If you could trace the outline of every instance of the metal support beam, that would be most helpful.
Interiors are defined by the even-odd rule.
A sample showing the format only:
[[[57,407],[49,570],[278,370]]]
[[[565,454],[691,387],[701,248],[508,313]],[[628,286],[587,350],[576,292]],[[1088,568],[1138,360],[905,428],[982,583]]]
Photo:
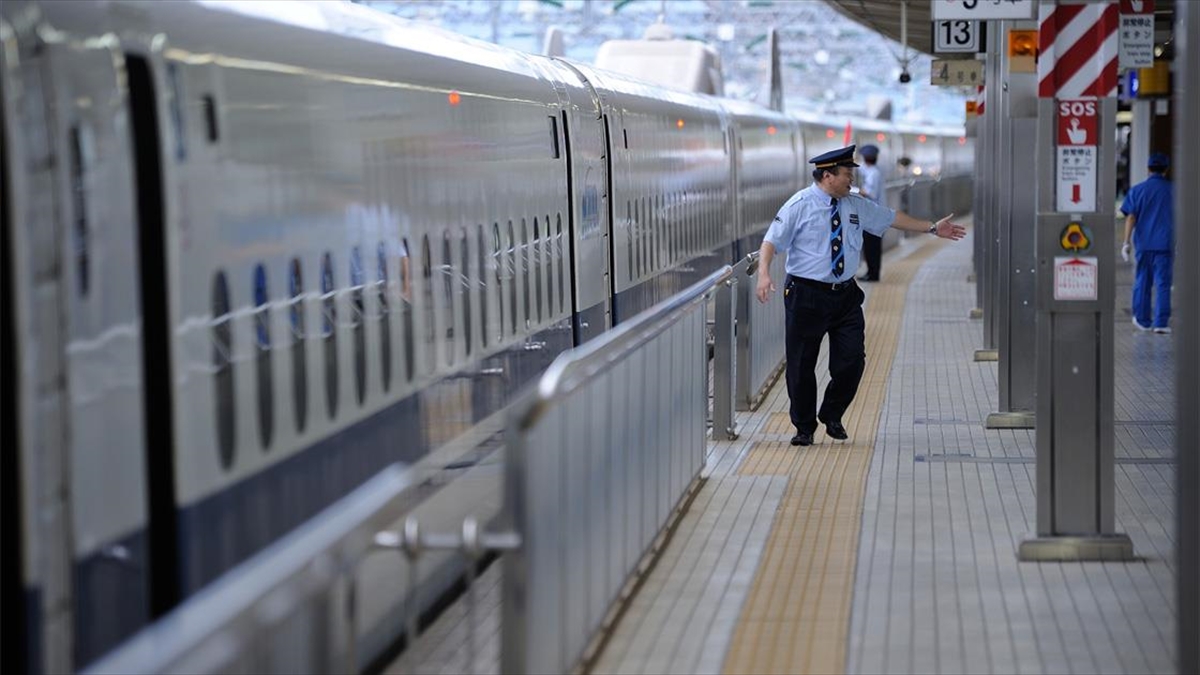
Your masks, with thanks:
[[[1036,397],[1036,264],[1034,251],[1036,174],[1028,169],[1035,164],[1038,117],[1036,73],[1014,72],[1008,53],[1000,54],[1000,93],[998,147],[996,155],[998,165],[997,234],[996,241],[998,274],[995,279],[996,302],[993,321],[998,337],[998,411],[989,414],[986,428],[1034,428]],[[1036,29],[1034,22],[1003,22],[998,24],[1002,37],[1009,29]]]
[[[1200,673],[1200,589],[1200,424],[1200,356],[1196,347],[1200,344],[1200,232],[1196,227],[1195,216],[1200,210],[1200,160],[1192,145],[1195,120],[1200,118],[1200,6],[1189,1],[1175,4],[1176,18],[1174,35],[1176,48],[1174,150],[1172,154],[1175,194],[1176,250],[1175,279],[1178,297],[1178,310],[1176,314],[1174,351],[1177,377],[1176,453],[1177,461],[1177,560],[1179,673]]]

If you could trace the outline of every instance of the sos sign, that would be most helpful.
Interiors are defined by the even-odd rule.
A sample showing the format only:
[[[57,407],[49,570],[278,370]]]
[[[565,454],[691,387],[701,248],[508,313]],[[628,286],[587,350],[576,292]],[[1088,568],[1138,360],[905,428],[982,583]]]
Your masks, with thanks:
[[[1062,146],[1094,146],[1098,144],[1098,128],[1097,111],[1098,105],[1096,99],[1078,99],[1076,100],[1058,100],[1058,122],[1057,145]]]

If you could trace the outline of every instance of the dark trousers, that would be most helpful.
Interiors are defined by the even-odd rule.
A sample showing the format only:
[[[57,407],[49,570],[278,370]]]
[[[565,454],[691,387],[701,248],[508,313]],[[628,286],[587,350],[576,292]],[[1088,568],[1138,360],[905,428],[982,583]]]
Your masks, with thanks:
[[[878,280],[881,272],[881,246],[882,238],[867,232],[863,232],[863,257],[867,265],[867,277],[871,279]]]
[[[786,316],[786,372],[792,423],[798,431],[812,434],[815,430],[818,419],[824,422],[839,422],[856,394],[865,367],[865,322],[861,306],[865,296],[854,282],[838,290],[808,285],[789,275],[785,284],[784,297]],[[820,411],[816,407],[816,379],[815,368],[822,340],[827,333],[830,339],[829,358],[830,381],[826,389]]]

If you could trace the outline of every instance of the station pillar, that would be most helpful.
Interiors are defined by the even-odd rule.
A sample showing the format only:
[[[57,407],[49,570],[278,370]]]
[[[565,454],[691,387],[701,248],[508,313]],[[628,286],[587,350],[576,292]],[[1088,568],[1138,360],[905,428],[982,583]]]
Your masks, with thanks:
[[[1037,308],[1037,535],[1020,542],[1018,553],[1021,560],[1122,560],[1134,557],[1130,537],[1115,531],[1114,434],[1115,164],[1116,99],[1111,97],[1069,102],[1047,97],[1038,99],[1038,206],[1036,248],[1038,269]]]
[[[1175,316],[1174,353],[1177,368],[1176,383],[1177,534],[1178,638],[1180,673],[1200,673],[1200,504],[1200,413],[1200,355],[1197,348],[1200,343],[1200,234],[1194,216],[1200,211],[1200,159],[1194,148],[1194,121],[1200,117],[1200,3],[1180,2],[1175,5],[1176,73],[1174,91],[1174,111],[1175,131],[1172,158],[1175,193],[1176,242],[1175,281],[1179,299]]]
[[[983,345],[974,352],[974,361],[993,361],[997,360],[996,288],[998,253],[996,238],[998,217],[996,176],[999,170],[997,156],[1000,125],[1000,57],[1002,40],[996,31],[989,31],[987,38],[987,54],[984,69],[983,113],[978,119],[978,132],[976,158],[977,173],[975,184],[975,262],[978,306],[983,323]]]
[[[993,322],[998,339],[998,411],[988,414],[986,428],[1034,428],[1037,389],[1036,366],[1036,268],[1034,236],[1037,213],[1037,173],[1028,169],[1037,163],[1036,149],[1038,122],[1037,78],[1032,58],[1002,49],[999,54],[997,79],[1000,99],[998,144],[995,157],[997,193],[995,239],[997,270],[994,281],[996,298]],[[1009,31],[1035,31],[1037,23],[1030,21],[1006,21],[992,24],[1000,28],[998,36],[1007,44]]]

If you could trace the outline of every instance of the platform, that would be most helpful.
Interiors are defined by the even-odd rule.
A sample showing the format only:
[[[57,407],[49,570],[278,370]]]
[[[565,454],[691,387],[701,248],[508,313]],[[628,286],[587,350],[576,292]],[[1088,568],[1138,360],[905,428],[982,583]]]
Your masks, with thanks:
[[[781,379],[758,412],[738,414],[739,441],[711,443],[705,484],[603,647],[593,673],[1172,672],[1176,671],[1172,339],[1132,329],[1128,313],[1130,266],[1118,269],[1116,372],[1116,529],[1132,537],[1138,561],[1130,563],[1018,563],[1016,545],[1036,528],[1034,430],[984,429],[986,416],[997,409],[997,364],[974,360],[982,324],[967,317],[975,299],[974,286],[965,282],[971,270],[971,243],[914,238],[885,255],[883,282],[867,285],[867,372],[846,421],[850,442],[830,441],[819,428],[813,447],[791,447],[785,387]],[[390,672],[461,672],[467,666],[462,602],[445,615]],[[475,671],[498,672],[498,565],[481,579]]]

